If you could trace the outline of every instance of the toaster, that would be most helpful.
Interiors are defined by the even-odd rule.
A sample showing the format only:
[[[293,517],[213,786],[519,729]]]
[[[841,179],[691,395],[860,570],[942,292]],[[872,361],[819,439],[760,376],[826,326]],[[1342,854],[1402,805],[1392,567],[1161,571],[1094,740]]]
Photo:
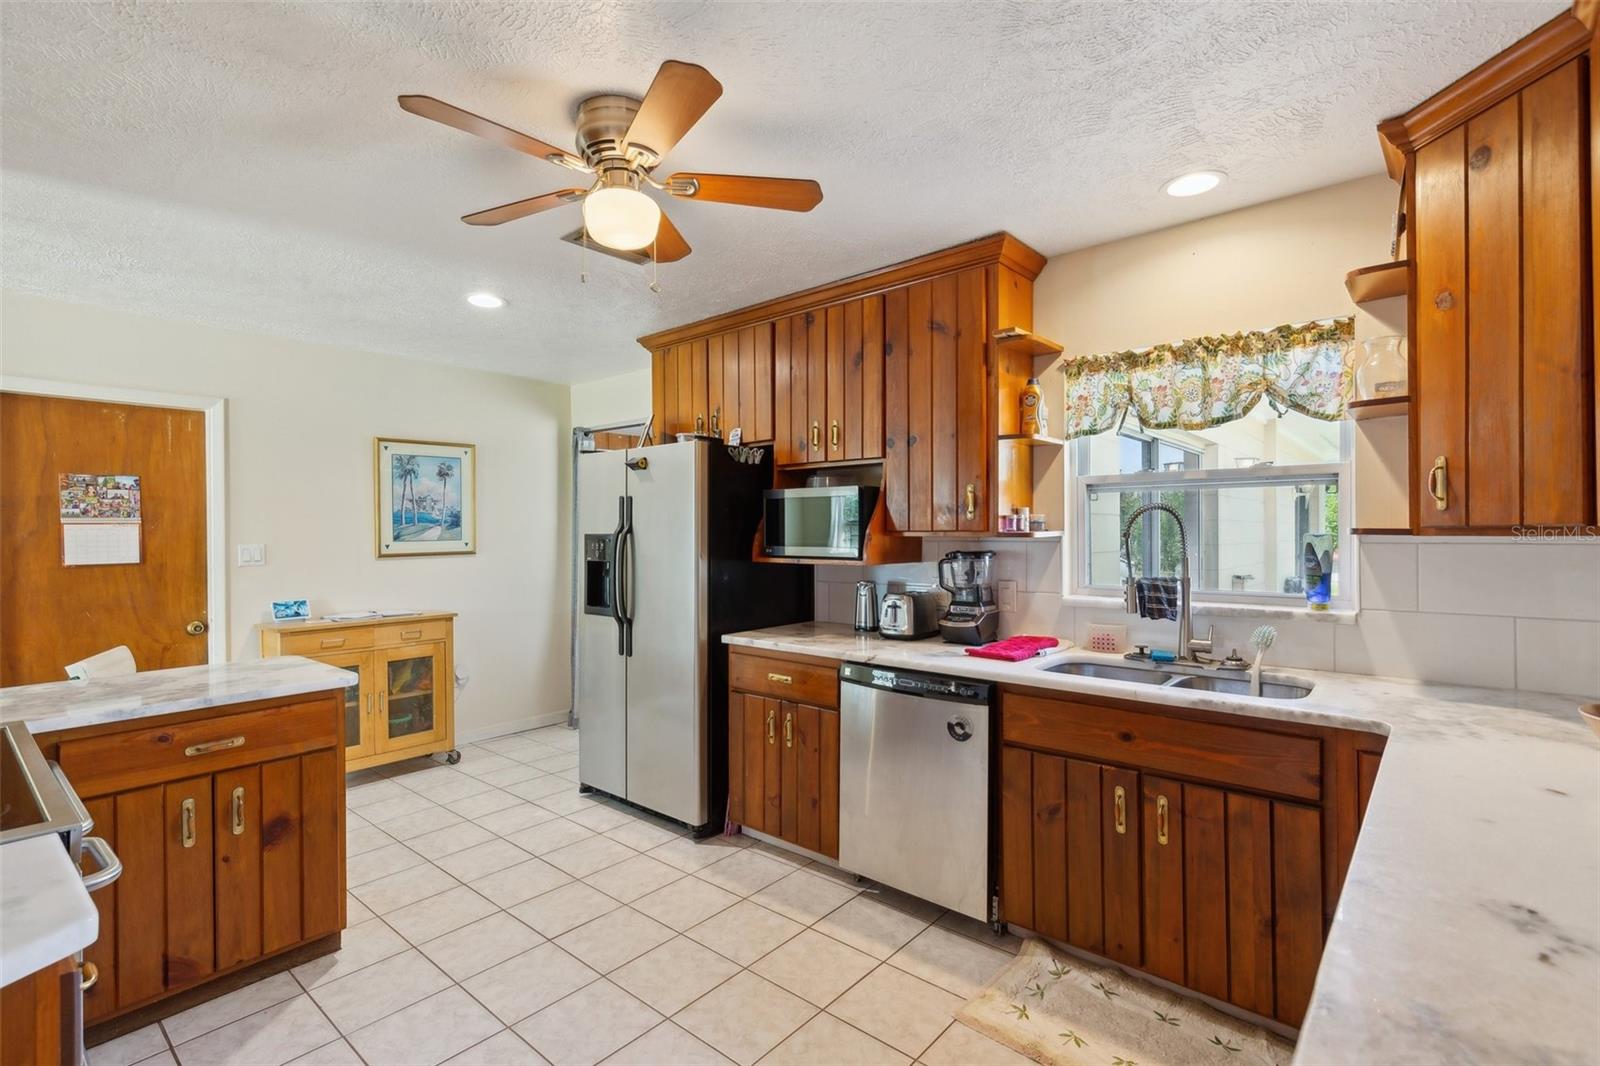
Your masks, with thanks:
[[[879,634],[886,638],[912,640],[935,636],[938,632],[939,599],[937,593],[930,591],[895,591],[884,594],[879,611]]]

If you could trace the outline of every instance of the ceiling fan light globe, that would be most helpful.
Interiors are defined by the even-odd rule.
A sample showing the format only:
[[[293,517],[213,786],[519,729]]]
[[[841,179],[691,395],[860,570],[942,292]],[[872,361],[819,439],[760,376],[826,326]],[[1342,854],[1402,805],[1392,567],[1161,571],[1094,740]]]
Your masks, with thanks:
[[[584,199],[582,208],[585,227],[591,239],[607,247],[619,250],[636,250],[644,248],[654,242],[661,220],[661,209],[655,201],[640,191],[624,187],[609,187],[595,190]]]

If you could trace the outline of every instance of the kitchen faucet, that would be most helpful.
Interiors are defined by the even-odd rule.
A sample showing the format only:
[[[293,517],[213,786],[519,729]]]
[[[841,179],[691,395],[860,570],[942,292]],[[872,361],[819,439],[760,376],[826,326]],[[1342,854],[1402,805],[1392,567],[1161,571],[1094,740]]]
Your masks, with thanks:
[[[1131,531],[1135,522],[1148,511],[1159,511],[1170,515],[1176,524],[1180,541],[1179,600],[1177,662],[1202,665],[1210,661],[1205,654],[1213,650],[1214,626],[1208,627],[1207,638],[1197,639],[1192,636],[1192,599],[1186,533],[1181,516],[1176,509],[1166,503],[1149,503],[1136,508],[1129,517],[1123,529],[1121,560],[1125,569],[1124,588],[1128,613],[1138,615],[1139,610],[1133,575],[1130,544]],[[1130,653],[1128,658],[1145,658],[1149,656]]]

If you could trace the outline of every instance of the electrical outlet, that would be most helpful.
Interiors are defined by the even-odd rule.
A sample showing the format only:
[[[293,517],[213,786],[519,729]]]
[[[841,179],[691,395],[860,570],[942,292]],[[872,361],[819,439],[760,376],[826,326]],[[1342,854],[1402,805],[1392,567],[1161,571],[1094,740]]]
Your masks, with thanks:
[[[265,566],[265,547],[261,544],[239,544],[237,548],[237,566],[241,567],[252,566]]]
[[[1002,580],[997,583],[997,597],[999,610],[1003,613],[1016,611],[1016,599],[1017,583],[1013,580]]]

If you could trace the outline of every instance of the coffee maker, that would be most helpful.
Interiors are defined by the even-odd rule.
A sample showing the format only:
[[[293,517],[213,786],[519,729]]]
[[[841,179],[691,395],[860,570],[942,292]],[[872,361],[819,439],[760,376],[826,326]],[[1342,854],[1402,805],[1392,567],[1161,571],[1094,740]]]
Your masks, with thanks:
[[[990,581],[990,570],[994,555],[993,551],[953,551],[946,554],[939,563],[940,586],[950,593],[951,601],[938,623],[940,634],[946,642],[979,645],[994,641],[997,637],[998,617],[993,586]]]

